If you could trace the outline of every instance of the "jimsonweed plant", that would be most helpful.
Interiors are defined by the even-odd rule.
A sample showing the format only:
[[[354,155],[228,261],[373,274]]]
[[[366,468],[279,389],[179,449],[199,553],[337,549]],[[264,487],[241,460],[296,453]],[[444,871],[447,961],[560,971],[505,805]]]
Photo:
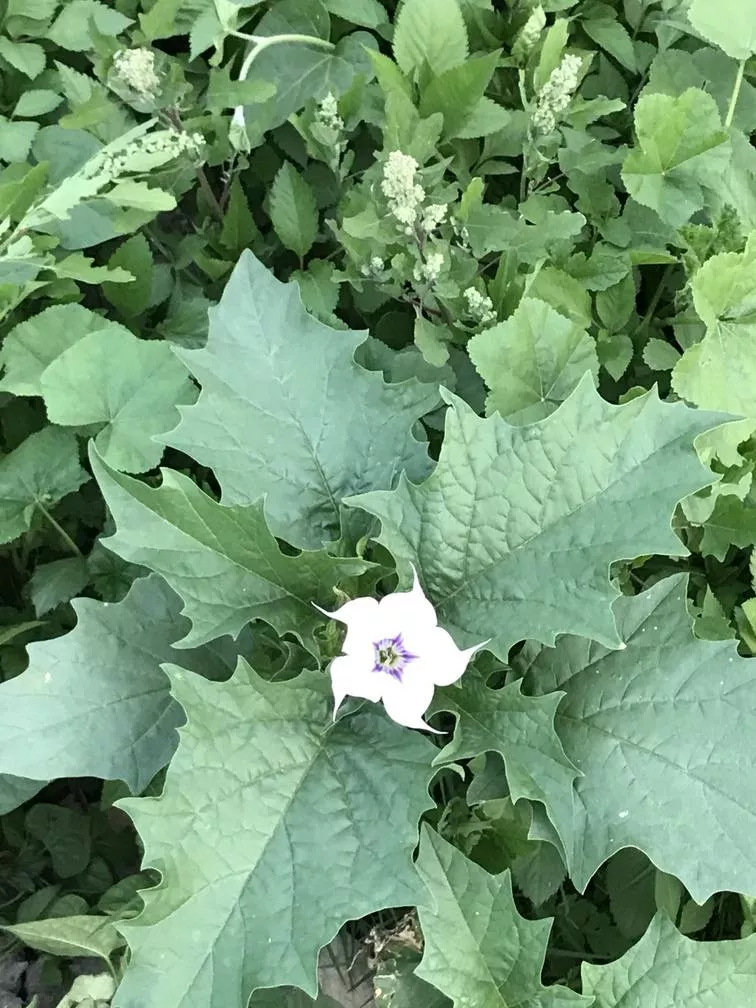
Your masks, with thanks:
[[[0,585],[0,1000],[16,1008],[356,1008],[748,1008],[756,990],[756,686],[755,495],[756,35],[748,0],[68,0],[6,0],[0,7]]]

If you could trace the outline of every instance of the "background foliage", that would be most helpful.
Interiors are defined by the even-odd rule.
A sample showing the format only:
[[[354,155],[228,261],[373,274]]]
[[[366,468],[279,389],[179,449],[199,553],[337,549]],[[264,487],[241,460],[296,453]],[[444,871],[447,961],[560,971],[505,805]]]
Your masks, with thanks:
[[[748,0],[25,0],[0,0],[0,838],[0,1003],[11,1008],[277,1008],[589,1006],[596,1008],[744,1008],[756,983],[753,765],[756,761],[756,570],[756,394],[756,28]],[[439,689],[429,715],[443,734],[432,739],[391,724],[379,707],[354,704],[331,726],[327,667],[340,645],[312,605],[407,586],[411,564],[459,647],[490,640],[458,686]]]

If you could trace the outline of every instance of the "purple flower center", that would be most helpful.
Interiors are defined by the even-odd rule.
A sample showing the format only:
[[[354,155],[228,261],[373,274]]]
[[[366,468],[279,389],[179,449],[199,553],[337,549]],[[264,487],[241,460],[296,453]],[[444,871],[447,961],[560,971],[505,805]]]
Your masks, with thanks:
[[[402,634],[398,633],[395,637],[382,639],[373,643],[375,656],[372,672],[388,674],[401,683],[404,670],[409,663],[418,657],[407,650],[403,642]]]

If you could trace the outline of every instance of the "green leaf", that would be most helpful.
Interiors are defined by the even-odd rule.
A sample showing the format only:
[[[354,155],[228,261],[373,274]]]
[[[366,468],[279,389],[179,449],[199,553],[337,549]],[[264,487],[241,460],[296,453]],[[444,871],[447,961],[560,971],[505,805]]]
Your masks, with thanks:
[[[368,28],[377,28],[388,21],[388,15],[384,6],[376,0],[323,0],[329,12],[349,22]]]
[[[603,402],[587,376],[566,401],[544,421],[525,427],[513,427],[496,415],[481,420],[460,400],[447,393],[446,431],[436,471],[419,487],[402,478],[396,491],[365,494],[348,500],[382,520],[381,542],[392,552],[405,579],[411,562],[417,567],[440,619],[462,648],[492,638],[491,649],[504,660],[513,643],[529,637],[552,643],[558,633],[577,632],[615,647],[619,643],[610,604],[616,595],[607,578],[608,566],[616,560],[654,553],[680,555],[684,549],[669,524],[676,501],[712,479],[697,459],[692,438],[727,418],[661,402],[653,391],[617,407]]]
[[[511,423],[524,424],[543,419],[567,398],[588,370],[595,378],[598,372],[598,361],[595,343],[585,330],[556,311],[544,302],[535,298],[525,297],[510,318],[472,337],[468,344],[469,355],[490,390],[486,405],[487,413],[497,411]]]
[[[148,240],[140,233],[133,236],[119,246],[108,260],[108,268],[123,268],[131,274],[134,280],[126,285],[107,283],[103,283],[103,294],[125,319],[140,315],[149,304],[152,292],[154,263]]]
[[[390,487],[404,468],[414,478],[422,478],[430,469],[426,449],[409,433],[416,420],[438,404],[438,389],[410,380],[392,386],[355,363],[353,355],[365,334],[332,330],[304,313],[296,284],[283,285],[250,253],[245,253],[236,266],[219,306],[210,312],[210,334],[206,347],[195,351],[177,351],[203,387],[196,405],[182,411],[182,423],[170,437],[170,443],[213,469],[221,487],[224,504],[251,504],[266,494],[266,514],[273,533],[296,545],[314,548],[339,537],[341,498],[362,490]],[[244,431],[244,437],[229,439],[227,431]]]
[[[226,633],[234,637],[253,619],[262,619],[281,633],[292,632],[308,647],[313,648],[313,632],[320,620],[311,602],[331,605],[331,590],[341,579],[365,570],[363,562],[336,558],[323,551],[304,552],[296,556],[282,554],[266,523],[262,505],[224,507],[202,492],[188,477],[164,468],[162,486],[155,489],[109,468],[92,447],[90,451],[92,468],[117,527],[116,534],[106,540],[107,547],[125,559],[161,573],[184,601],[184,613],[192,620],[192,630],[180,641],[180,647],[198,646]]]
[[[711,555],[723,562],[731,545],[743,548],[753,546],[756,541],[756,509],[747,506],[734,495],[728,494],[717,498],[712,514],[706,520],[700,545],[700,552],[704,555]]]
[[[541,694],[563,689],[566,694],[557,712],[556,727],[566,753],[582,774],[575,783],[576,799],[573,816],[565,816],[563,794],[557,793],[543,804],[563,843],[571,877],[582,891],[600,864],[622,847],[632,846],[644,851],[657,867],[680,878],[698,904],[719,890],[756,891],[756,866],[741,842],[756,818],[756,802],[746,769],[756,758],[756,673],[750,660],[739,657],[732,641],[711,642],[694,639],[685,605],[685,579],[679,576],[663,580],[639,596],[617,600],[614,611],[626,649],[608,652],[601,644],[566,635],[553,650],[526,646],[516,665],[525,674],[525,688]],[[648,801],[649,794],[664,794],[664,802]]]
[[[116,36],[133,23],[132,19],[96,0],[68,0],[47,32],[47,37],[62,48],[71,51],[90,51],[96,48],[90,27],[90,19],[100,35]]]
[[[2,926],[2,930],[11,934],[26,945],[36,950],[60,957],[96,956],[109,961],[113,952],[125,944],[124,940],[118,932],[109,917],[80,915],[68,917],[58,917],[10,926]]]
[[[243,1008],[255,988],[291,984],[315,995],[317,953],[346,921],[386,907],[413,905],[423,894],[412,863],[419,816],[430,805],[427,791],[433,747],[423,737],[395,726],[376,707],[331,723],[331,699],[323,676],[304,674],[290,682],[266,683],[242,661],[231,681],[213,684],[175,667],[170,670],[174,694],[186,711],[187,721],[160,798],[128,800],[120,804],[133,818],[145,846],[145,864],[160,864],[161,886],[143,894],[147,907],[141,919],[121,927],[133,953],[118,995],[122,1008],[153,1003],[169,1008],[211,1004]],[[391,829],[376,829],[376,824],[390,821]]]
[[[707,40],[720,48],[732,58],[740,61],[746,60],[756,53],[756,24],[750,10],[739,0],[718,0],[714,5],[708,0],[693,0],[686,14],[694,29]]]
[[[414,343],[421,352],[424,360],[430,365],[440,368],[448,361],[450,355],[448,342],[449,330],[445,327],[436,325],[420,314],[415,318],[414,329]]]
[[[37,617],[41,617],[60,604],[68,601],[80,592],[90,580],[86,559],[78,557],[70,557],[37,566],[29,581],[29,592]]]
[[[524,797],[543,802],[547,796],[563,792],[567,805],[571,806],[572,783],[578,772],[566,756],[554,728],[554,716],[562,694],[534,698],[521,694],[519,682],[514,682],[499,690],[490,690],[481,678],[468,673],[459,687],[437,690],[429,712],[450,711],[456,716],[456,726],[453,738],[433,762],[441,764],[472,758],[482,753],[499,752],[503,758],[512,802]]]
[[[473,57],[433,78],[428,87],[423,90],[420,103],[420,113],[424,118],[439,112],[444,116],[444,138],[454,138],[476,110],[495,71],[499,58],[499,51],[485,55]]]
[[[756,307],[756,235],[752,235],[743,253],[723,253],[713,256],[696,272],[691,284],[696,311],[707,327],[704,339],[686,350],[674,369],[672,383],[677,394],[700,407],[722,409],[745,416],[755,416],[754,387],[756,380],[756,360],[753,353],[753,344],[756,337],[756,324],[753,320]]]
[[[582,21],[581,25],[590,38],[611,55],[623,66],[632,72],[637,71],[637,61],[633,41],[626,28],[615,18],[606,17],[604,18],[590,18]]]
[[[44,49],[38,43],[18,42],[0,36],[0,56],[12,66],[30,79],[34,79],[41,74],[45,67],[46,58]]]
[[[665,371],[672,370],[680,359],[680,352],[670,343],[663,339],[651,338],[643,349],[643,360],[652,371]]]
[[[541,976],[551,924],[550,920],[527,920],[519,915],[515,907],[509,871],[492,876],[427,827],[423,826],[417,868],[428,890],[428,901],[419,906],[419,916],[425,943],[424,956],[415,973],[450,997],[457,1008],[470,1004],[480,1008],[563,1008],[591,1004],[591,1000],[561,986],[543,987]]]
[[[13,115],[23,117],[31,118],[44,115],[55,109],[63,100],[61,96],[54,91],[32,89],[22,94],[15,106]]]
[[[11,163],[20,163],[26,161],[35,135],[39,128],[39,124],[35,122],[12,121],[0,114],[0,161]]]
[[[595,1008],[647,1008],[652,1004],[657,1008],[677,1008],[695,1004],[697,1008],[743,1008],[752,996],[756,979],[756,935],[744,940],[697,942],[682,936],[666,916],[660,913],[655,917],[643,938],[619,959],[605,966],[582,963],[583,991],[594,998]]]
[[[144,181],[126,180],[115,185],[104,195],[105,199],[119,207],[143,210],[152,213],[157,213],[176,209],[176,200],[172,194],[161,189],[148,186]]]
[[[44,786],[45,782],[32,780],[11,775],[0,774],[0,815],[5,815],[18,807],[37,794]]]
[[[77,439],[73,434],[48,425],[40,431],[32,434],[13,451],[0,460],[0,543],[9,542],[30,529],[35,512],[44,512],[59,502],[64,496],[77,490],[89,477],[80,465]]]
[[[716,103],[711,96],[696,88],[690,88],[678,97],[660,94],[643,94],[635,108],[635,123],[638,145],[627,154],[622,171],[622,179],[629,193],[640,203],[655,210],[665,223],[678,228],[706,205],[706,189],[716,189],[718,177],[727,167],[731,153],[727,135],[723,130]]]
[[[162,457],[164,440],[160,436],[175,426],[178,419],[176,404],[190,402],[196,393],[185,368],[165,342],[139,340],[126,329],[111,324],[108,328],[85,335],[50,364],[41,375],[41,386],[49,418],[55,423],[72,426],[104,424],[95,441],[100,453],[109,464],[128,472],[143,472],[156,466]]]
[[[179,615],[180,600],[162,580],[154,576],[135,581],[125,598],[115,605],[88,599],[73,600],[78,625],[62,637],[29,645],[29,666],[24,673],[0,685],[0,770],[39,780],[69,776],[124,780],[135,793],[141,792],[172,756],[177,741],[176,728],[184,721],[180,710],[171,698],[161,664],[178,659],[206,675],[221,676],[235,664],[235,652],[229,647],[191,652],[174,650],[173,644],[189,629],[186,620]]]
[[[122,328],[104,319],[99,315],[77,304],[63,304],[50,307],[15,326],[6,337],[0,351],[0,361],[6,371],[0,385],[0,391],[9,392],[17,396],[43,396],[41,378],[46,368],[66,350],[88,333],[112,326],[122,333]]]
[[[464,21],[457,0],[405,0],[397,17],[393,41],[394,57],[401,70],[408,75],[421,72],[426,65],[435,77],[464,63],[468,56],[468,39]]]
[[[269,194],[271,223],[276,234],[284,246],[302,257],[310,250],[316,238],[318,230],[318,214],[314,193],[309,185],[289,162],[284,162],[275,177]]]

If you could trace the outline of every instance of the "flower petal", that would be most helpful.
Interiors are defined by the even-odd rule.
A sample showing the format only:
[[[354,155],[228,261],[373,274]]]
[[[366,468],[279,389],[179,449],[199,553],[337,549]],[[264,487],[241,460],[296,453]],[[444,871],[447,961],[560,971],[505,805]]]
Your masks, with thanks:
[[[402,682],[387,676],[382,676],[382,699],[389,717],[397,723],[407,727],[421,729],[441,734],[427,725],[422,716],[430,705],[434,690],[433,684],[427,680],[413,675],[411,668],[406,671]]]
[[[479,645],[463,650],[459,649],[450,634],[444,628],[438,627],[422,635],[422,639],[416,643],[413,637],[408,637],[406,643],[408,650],[412,651],[415,646],[418,660],[412,663],[413,671],[421,677],[437,686],[447,686],[457,681],[463,674],[472,657],[484,644]]]
[[[372,672],[372,651],[364,652],[362,656],[344,655],[333,659],[330,666],[331,681],[335,704],[333,717],[347,695],[371,700],[376,703],[381,700],[382,675]]]
[[[379,601],[380,625],[386,628],[385,636],[394,635],[404,629],[422,632],[437,627],[437,618],[433,606],[423,593],[414,567],[412,567],[413,575],[413,588],[407,592],[395,592],[385,596]]]
[[[359,597],[346,603],[333,613],[320,609],[325,615],[347,624],[347,633],[342,646],[343,652],[347,654],[359,654],[366,643],[372,643],[375,638],[375,629],[378,618],[379,604],[377,600],[371,597]]]

